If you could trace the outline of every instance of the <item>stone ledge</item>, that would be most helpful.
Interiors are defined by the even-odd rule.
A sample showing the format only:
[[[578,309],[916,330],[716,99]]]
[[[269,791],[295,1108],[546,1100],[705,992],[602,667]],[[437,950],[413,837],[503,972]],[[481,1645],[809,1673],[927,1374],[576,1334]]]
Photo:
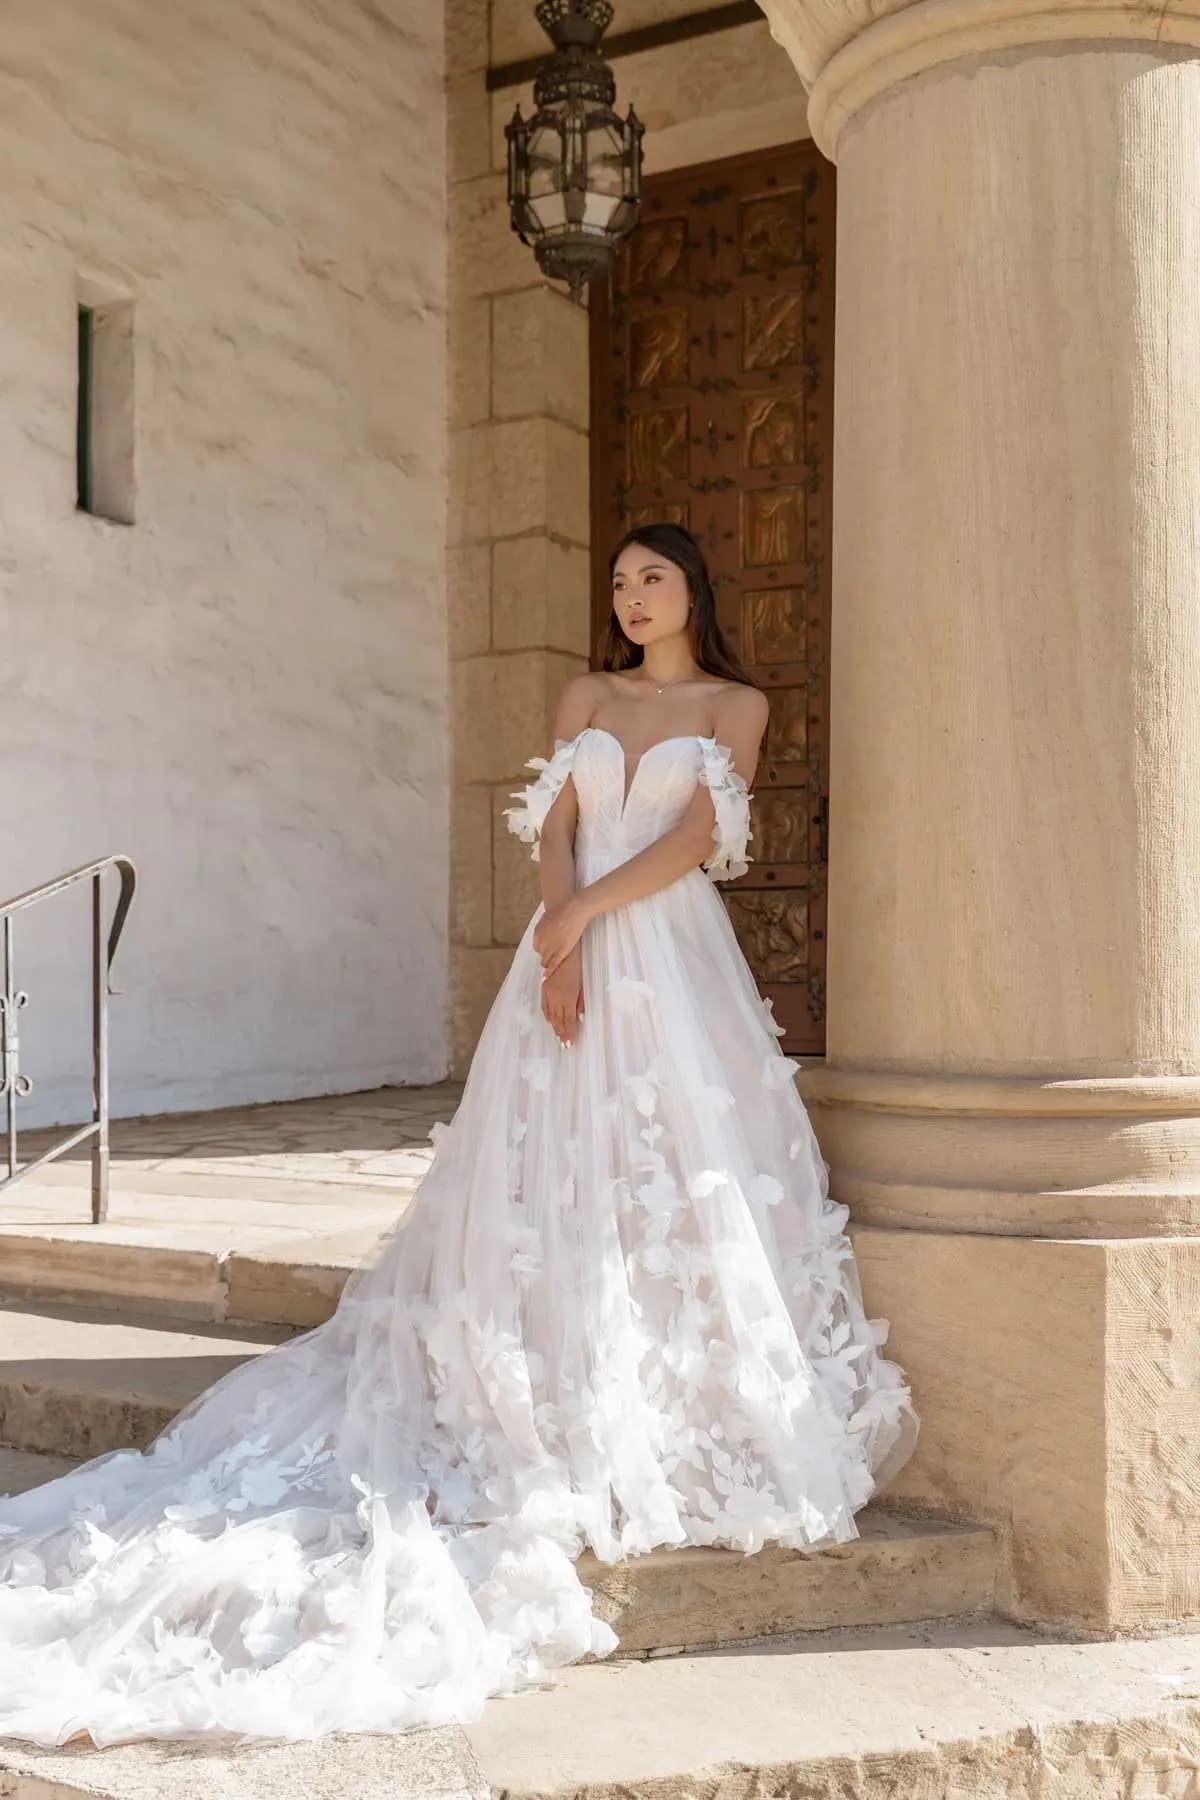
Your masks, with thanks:
[[[1182,1800],[1193,1794],[1200,1751],[1200,1637],[1174,1638],[1139,1644],[1076,1644],[1043,1639],[998,1622],[837,1632],[759,1650],[581,1667],[567,1671],[552,1689],[491,1706],[465,1733],[495,1800],[801,1800],[1112,1800],[1150,1793]]]
[[[486,1800],[487,1788],[460,1729],[449,1727],[400,1735],[332,1734],[308,1743],[251,1742],[230,1746],[144,1742],[97,1750],[85,1745],[45,1750],[0,1742],[0,1800],[136,1800],[351,1800]]]
[[[122,1318],[246,1325],[265,1324],[309,1328],[327,1320],[335,1310],[348,1275],[367,1257],[389,1222],[381,1219],[378,1224],[290,1244],[241,1251],[187,1250],[160,1244],[115,1239],[83,1227],[77,1232],[7,1234],[0,1238],[0,1299],[19,1304],[81,1305],[118,1312]]]
[[[993,1607],[997,1544],[987,1528],[921,1523],[868,1507],[859,1517],[860,1538],[850,1543],[798,1551],[769,1547],[749,1557],[719,1549],[660,1550],[618,1565],[604,1565],[589,1555],[580,1560],[580,1574],[594,1593],[596,1613],[619,1634],[621,1656],[697,1648],[802,1631],[954,1618]]]
[[[265,1325],[251,1331],[225,1327],[181,1329],[125,1322],[92,1310],[57,1308],[34,1311],[9,1305],[0,1308],[0,1442],[23,1450],[79,1459],[130,1446],[144,1448],[195,1396],[240,1363],[291,1334]]]

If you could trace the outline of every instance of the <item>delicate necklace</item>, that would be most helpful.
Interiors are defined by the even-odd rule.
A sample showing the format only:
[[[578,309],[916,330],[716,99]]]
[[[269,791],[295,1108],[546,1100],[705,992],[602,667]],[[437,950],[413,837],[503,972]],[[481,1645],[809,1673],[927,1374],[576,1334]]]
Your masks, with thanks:
[[[661,685],[653,682],[653,678],[648,676],[642,678],[650,681],[655,686],[656,694],[661,695],[671,687],[695,678],[690,674],[666,682]]]

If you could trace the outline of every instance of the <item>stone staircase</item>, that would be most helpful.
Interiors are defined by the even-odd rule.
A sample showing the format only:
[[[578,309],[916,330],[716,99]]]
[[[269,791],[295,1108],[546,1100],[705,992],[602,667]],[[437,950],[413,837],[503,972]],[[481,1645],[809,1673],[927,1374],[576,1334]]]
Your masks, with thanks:
[[[851,1544],[801,1553],[772,1549],[752,1558],[709,1550],[662,1551],[614,1569],[587,1559],[586,1572],[599,1612],[619,1633],[623,1653],[644,1655],[843,1625],[872,1625],[954,1618],[990,1608],[996,1558],[992,1534],[984,1528],[911,1519],[869,1508],[859,1519],[861,1537]],[[47,1478],[80,1459],[125,1446],[145,1447],[188,1402],[231,1368],[290,1334],[279,1326],[240,1327],[126,1320],[106,1311],[47,1305],[37,1308],[11,1302],[0,1304],[0,1446],[0,1493]]]
[[[855,1543],[801,1553],[771,1549],[754,1557],[701,1550],[659,1552],[613,1569],[587,1559],[583,1573],[622,1644],[617,1661],[571,1670],[553,1689],[493,1704],[475,1726],[393,1738],[331,1738],[307,1745],[69,1747],[54,1753],[0,1744],[0,1800],[63,1800],[69,1795],[267,1800],[267,1796],[472,1796],[747,1800],[750,1795],[924,1796],[1124,1794],[1151,1754],[1169,1775],[1200,1747],[1200,1639],[1129,1646],[1052,1643],[992,1618],[997,1547],[983,1527],[907,1517],[882,1505],[864,1511]],[[100,1228],[81,1223],[82,1169],[66,1165],[35,1189],[17,1188],[0,1215],[0,1492],[22,1490],[106,1449],[147,1444],[185,1404],[231,1367],[330,1315],[346,1276],[412,1192],[429,1152],[413,1136],[453,1108],[452,1090],[428,1099],[370,1097],[127,1128],[124,1159],[115,1160],[112,1219]],[[1044,1787],[1050,1766],[1070,1774],[1067,1786]],[[1101,1771],[1109,1786],[1072,1785]]]

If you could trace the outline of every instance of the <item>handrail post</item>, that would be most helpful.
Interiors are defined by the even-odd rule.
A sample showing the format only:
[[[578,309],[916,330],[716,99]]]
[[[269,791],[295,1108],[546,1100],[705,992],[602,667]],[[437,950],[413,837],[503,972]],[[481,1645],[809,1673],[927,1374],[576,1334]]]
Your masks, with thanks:
[[[93,1114],[95,1128],[92,1147],[92,1184],[91,1207],[93,1224],[104,1222],[107,1216],[109,1185],[109,1095],[108,1072],[108,969],[103,930],[102,875],[98,870],[93,879]]]
[[[75,869],[49,882],[0,903],[3,987],[0,991],[0,1098],[6,1098],[8,1173],[0,1178],[0,1192],[91,1140],[91,1219],[97,1225],[107,1219],[110,1187],[108,997],[113,991],[110,974],[138,882],[135,864],[125,855],[113,855]],[[90,879],[92,891],[92,957],[93,1119],[22,1166],[18,1165],[16,1103],[32,1092],[32,1081],[19,1070],[18,1013],[29,997],[16,988],[14,970],[14,914]],[[119,871],[120,888],[106,940],[103,925],[103,880],[110,867]]]
[[[13,1177],[17,1169],[17,1118],[16,1114],[17,1088],[16,1036],[17,1026],[15,1014],[16,996],[14,977],[14,921],[10,914],[4,917],[4,947],[3,990],[0,994],[0,1008],[2,1029],[2,1077],[7,1106],[7,1142],[9,1177]]]

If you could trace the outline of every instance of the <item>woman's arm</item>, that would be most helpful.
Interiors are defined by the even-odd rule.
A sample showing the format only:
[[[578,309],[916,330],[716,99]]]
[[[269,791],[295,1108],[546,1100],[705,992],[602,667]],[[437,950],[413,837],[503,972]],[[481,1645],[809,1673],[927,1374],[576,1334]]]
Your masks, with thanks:
[[[541,891],[546,914],[557,913],[572,902],[576,894],[574,842],[578,816],[578,797],[573,780],[568,778],[554,801],[542,827],[540,857]],[[543,1014],[564,1046],[572,1044],[585,1009],[581,948],[577,939],[552,970],[544,969],[541,1001]],[[574,678],[564,686],[557,708],[554,735],[556,740],[572,740],[586,727],[597,702],[596,677],[590,674]]]
[[[576,892],[574,844],[578,815],[578,799],[573,779],[567,779],[547,814],[541,833],[540,865],[541,893],[547,912],[563,903]],[[568,681],[562,690],[556,711],[554,735],[556,741],[573,739],[586,727],[597,702],[595,675],[587,674]]]
[[[546,901],[546,912],[535,933],[534,942],[548,976],[570,954],[589,922],[597,916],[663,889],[703,862],[712,853],[715,810],[708,789],[699,786],[682,820],[654,843],[582,890],[571,889],[560,901]],[[760,691],[739,685],[718,699],[715,735],[730,747],[734,769],[751,784],[768,715],[768,701]]]

